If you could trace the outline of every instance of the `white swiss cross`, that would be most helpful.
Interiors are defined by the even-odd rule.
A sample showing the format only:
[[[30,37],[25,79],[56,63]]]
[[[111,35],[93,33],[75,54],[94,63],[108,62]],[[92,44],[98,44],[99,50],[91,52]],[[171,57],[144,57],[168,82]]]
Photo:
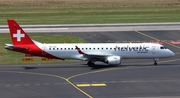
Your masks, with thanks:
[[[21,34],[21,30],[17,30],[17,34],[13,34],[13,37],[16,37],[18,42],[22,40],[20,39],[26,36],[23,34]]]

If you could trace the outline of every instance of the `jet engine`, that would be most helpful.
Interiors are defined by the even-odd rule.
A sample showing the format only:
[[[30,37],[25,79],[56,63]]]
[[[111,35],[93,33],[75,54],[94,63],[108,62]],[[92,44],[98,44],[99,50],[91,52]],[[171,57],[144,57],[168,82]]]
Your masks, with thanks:
[[[105,59],[105,63],[106,63],[110,65],[117,65],[121,63],[121,57],[119,56],[109,56]]]

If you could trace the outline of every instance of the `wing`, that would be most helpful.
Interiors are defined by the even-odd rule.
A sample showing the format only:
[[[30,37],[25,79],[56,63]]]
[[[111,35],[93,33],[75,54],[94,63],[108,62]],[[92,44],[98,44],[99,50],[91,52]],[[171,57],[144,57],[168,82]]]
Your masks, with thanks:
[[[97,53],[86,53],[81,51],[80,48],[79,48],[76,46],[75,45],[77,52],[78,50],[78,53],[83,55],[85,59],[86,57],[88,61],[89,60],[96,60],[101,61],[105,59],[106,57],[111,56],[113,55],[111,54]]]

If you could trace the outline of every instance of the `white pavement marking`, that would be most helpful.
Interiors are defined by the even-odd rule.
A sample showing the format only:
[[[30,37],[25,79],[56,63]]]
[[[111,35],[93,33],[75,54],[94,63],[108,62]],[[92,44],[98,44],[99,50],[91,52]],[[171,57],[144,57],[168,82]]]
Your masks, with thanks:
[[[63,25],[23,25],[22,28],[28,33],[53,33],[70,32],[93,32],[116,31],[134,31],[134,29],[141,31],[145,31],[162,30],[180,30],[180,27],[179,29],[180,23],[178,22],[176,23],[135,23],[117,24],[81,24]],[[2,26],[0,26],[0,33],[9,33],[9,29],[8,29],[6,25],[6,27]],[[64,27],[65,26],[68,28],[61,28],[59,27]]]

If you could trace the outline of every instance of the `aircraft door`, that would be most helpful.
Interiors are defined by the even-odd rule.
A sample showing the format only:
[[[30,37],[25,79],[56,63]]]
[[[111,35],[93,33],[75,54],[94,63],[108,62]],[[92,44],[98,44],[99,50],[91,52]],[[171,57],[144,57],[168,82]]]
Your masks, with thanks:
[[[156,52],[156,46],[152,46],[152,54],[155,54]]]

